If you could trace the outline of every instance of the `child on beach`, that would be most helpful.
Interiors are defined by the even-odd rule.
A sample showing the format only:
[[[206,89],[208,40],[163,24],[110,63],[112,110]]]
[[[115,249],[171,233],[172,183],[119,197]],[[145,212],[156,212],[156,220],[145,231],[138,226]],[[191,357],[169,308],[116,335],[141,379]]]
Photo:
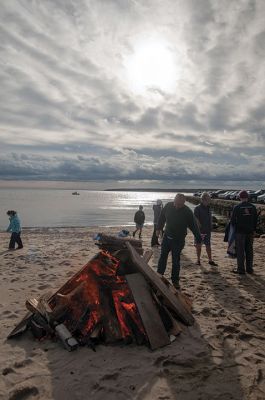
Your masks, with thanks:
[[[23,248],[23,246],[22,241],[20,236],[21,234],[21,225],[16,211],[10,210],[6,212],[9,217],[9,221],[10,221],[9,225],[7,229],[7,232],[11,232],[11,236],[9,244],[9,250],[15,250],[15,246],[16,242],[18,245],[17,249],[19,249]]]
[[[143,224],[144,226],[145,216],[145,215],[143,211],[143,206],[141,205],[140,204],[139,209],[135,214],[134,217],[134,221],[136,225],[136,229],[133,233],[133,237],[135,237],[135,235],[139,229],[139,239],[141,239]]]

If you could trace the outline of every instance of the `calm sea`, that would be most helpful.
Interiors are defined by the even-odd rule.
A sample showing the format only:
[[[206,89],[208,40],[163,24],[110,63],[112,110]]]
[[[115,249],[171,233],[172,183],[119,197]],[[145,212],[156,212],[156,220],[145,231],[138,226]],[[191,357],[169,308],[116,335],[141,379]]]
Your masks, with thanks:
[[[6,228],[9,222],[6,213],[7,210],[16,210],[20,217],[23,227],[55,227],[78,226],[127,226],[134,225],[133,220],[134,214],[137,210],[139,205],[143,205],[147,224],[151,224],[153,219],[152,205],[155,203],[156,199],[161,199],[164,204],[174,198],[175,193],[155,192],[120,192],[99,191],[79,190],[80,195],[72,195],[72,190],[44,189],[12,189],[0,189],[0,229],[2,230]],[[187,203],[192,208],[194,207]]]

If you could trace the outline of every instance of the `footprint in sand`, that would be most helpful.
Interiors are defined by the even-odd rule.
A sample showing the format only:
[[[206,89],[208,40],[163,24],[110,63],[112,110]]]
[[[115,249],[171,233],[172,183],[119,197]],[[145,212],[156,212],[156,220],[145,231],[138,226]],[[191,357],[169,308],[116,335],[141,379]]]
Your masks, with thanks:
[[[29,358],[22,361],[16,362],[14,364],[14,368],[21,368],[26,366],[27,365],[31,364],[33,361]]]
[[[253,338],[254,336],[253,334],[249,333],[240,333],[238,336],[239,339],[243,341],[247,341]]]
[[[239,331],[235,326],[229,325],[225,325],[219,324],[221,325],[217,325],[216,328],[219,329],[223,330],[223,332],[232,333],[239,333]]]
[[[47,284],[43,284],[45,285],[39,285],[38,288],[39,289],[41,290],[46,289],[51,287],[51,285]]]
[[[101,379],[102,380],[117,380],[119,376],[119,373],[116,372],[116,373],[105,374]]]
[[[211,309],[207,307],[205,307],[201,310],[201,314],[205,316],[207,316],[211,315]]]
[[[2,315],[8,316],[8,315],[12,314],[12,312],[8,310],[4,310],[6,311],[3,311]]]
[[[30,396],[37,396],[39,393],[38,389],[34,386],[30,387],[31,386],[25,386],[27,387],[22,387],[15,389],[15,390],[10,396],[8,399],[9,400],[23,400]]]
[[[5,376],[11,373],[16,372],[10,367],[5,368],[2,372],[2,375]]]

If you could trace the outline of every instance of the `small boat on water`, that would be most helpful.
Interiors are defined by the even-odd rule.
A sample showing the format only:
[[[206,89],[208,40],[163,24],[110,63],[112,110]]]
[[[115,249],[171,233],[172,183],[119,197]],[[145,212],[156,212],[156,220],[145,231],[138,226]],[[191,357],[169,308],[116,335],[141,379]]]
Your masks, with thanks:
[[[80,193],[76,191],[71,193],[73,194],[71,195],[80,195]]]

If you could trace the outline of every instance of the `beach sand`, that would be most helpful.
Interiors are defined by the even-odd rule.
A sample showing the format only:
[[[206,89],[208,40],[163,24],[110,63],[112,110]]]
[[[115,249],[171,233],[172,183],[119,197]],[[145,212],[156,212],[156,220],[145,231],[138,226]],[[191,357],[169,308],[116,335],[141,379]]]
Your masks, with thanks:
[[[39,342],[33,338],[31,332],[27,332],[17,339],[6,341],[6,336],[26,313],[25,299],[43,294],[49,290],[55,291],[99,251],[92,238],[94,233],[101,232],[116,234],[120,228],[62,228],[27,230],[23,232],[24,249],[12,252],[5,252],[10,234],[0,233],[1,280],[0,294],[1,338],[0,363],[1,369],[0,398],[10,400],[43,399],[69,400],[88,399],[120,400],[124,399],[163,400],[169,399],[190,400],[225,400],[232,399],[265,400],[265,342],[264,293],[265,273],[264,266],[265,238],[255,239],[255,275],[240,277],[231,273],[236,261],[226,257],[226,244],[221,233],[213,233],[213,254],[220,267],[216,268],[208,266],[204,248],[201,268],[195,265],[196,259],[192,235],[188,234],[182,258],[181,290],[191,296],[193,301],[193,311],[196,321],[195,325],[184,330],[171,345],[152,352],[146,346],[128,345],[98,345],[95,352],[88,348],[82,348],[70,353],[61,347],[60,343],[47,340]],[[152,227],[147,227],[143,233],[143,247],[149,249]],[[153,257],[149,263],[152,267],[157,264],[159,249],[155,249]],[[166,274],[170,277],[170,267]]]

